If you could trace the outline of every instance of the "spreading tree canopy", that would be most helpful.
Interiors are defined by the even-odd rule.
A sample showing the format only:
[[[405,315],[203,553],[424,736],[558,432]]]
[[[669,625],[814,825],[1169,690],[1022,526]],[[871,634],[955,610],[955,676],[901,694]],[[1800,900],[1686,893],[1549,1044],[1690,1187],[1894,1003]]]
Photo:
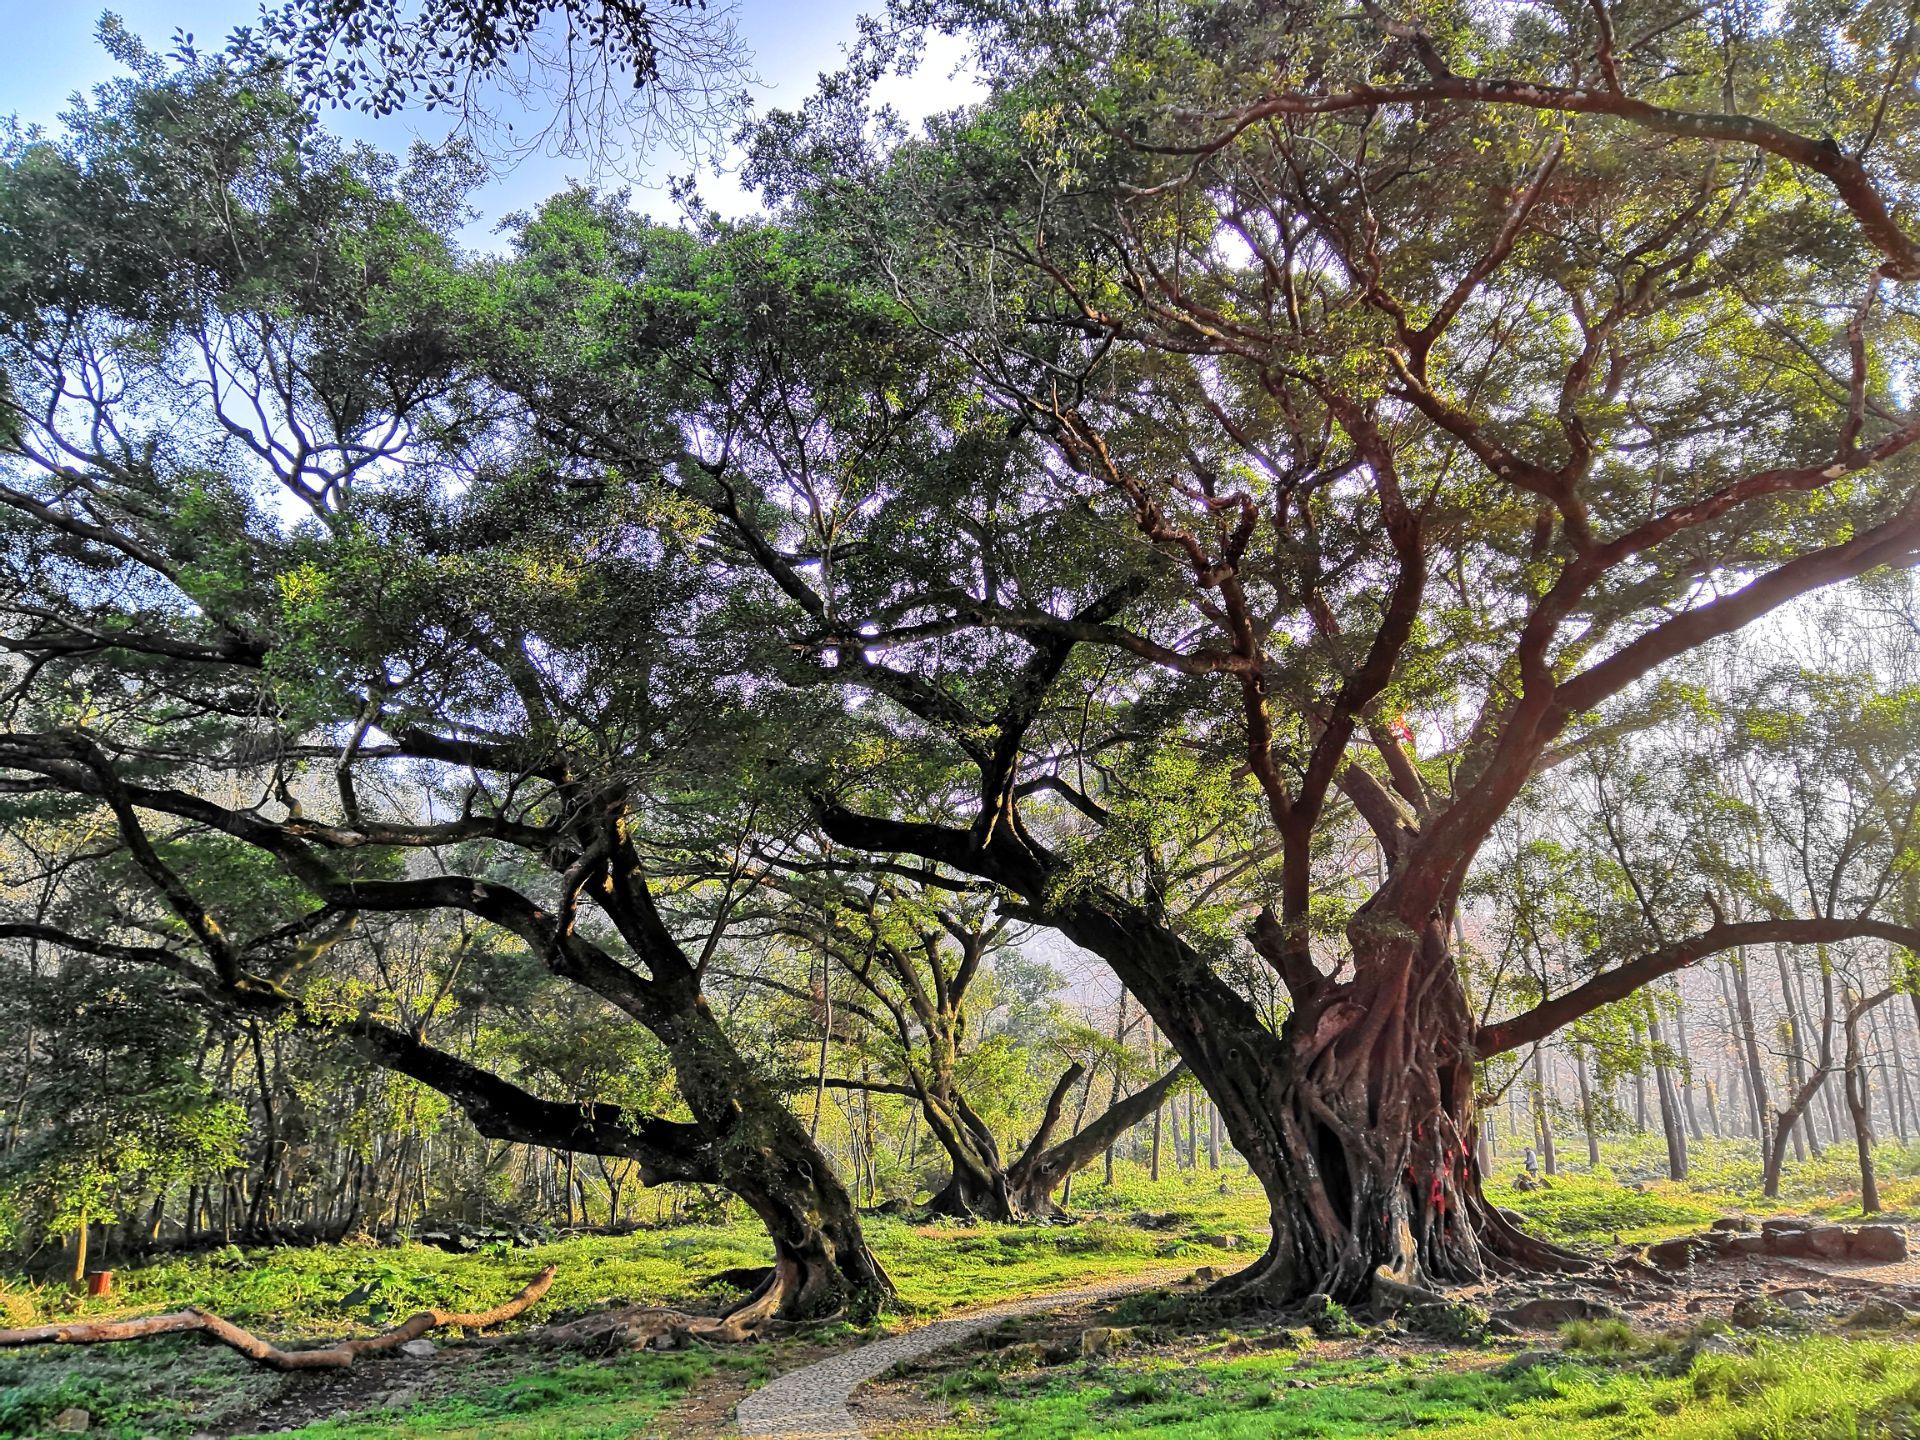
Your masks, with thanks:
[[[902,11],[972,36],[990,96],[909,140],[866,110],[862,65],[758,131],[751,154],[771,218],[651,225],[618,197],[570,191],[516,225],[508,258],[463,258],[439,239],[449,182],[308,156],[317,139],[279,99],[228,80],[133,90],[67,145],[17,149],[0,190],[8,354],[9,630],[22,672],[1,754],[17,804],[110,818],[120,889],[5,933],[172,968],[231,1003],[296,1004],[298,979],[351,918],[450,908],[492,923],[661,1039],[692,1121],[591,1115],[592,1136],[724,1182],[756,1203],[782,1248],[768,1309],[883,1290],[837,1180],[704,1003],[709,961],[756,866],[814,864],[809,826],[842,847],[834,866],[998,903],[999,916],[1053,929],[1106,960],[1208,1092],[1272,1204],[1270,1249],[1223,1288],[1263,1299],[1569,1263],[1483,1202],[1475,1153],[1477,1068],[1737,946],[1920,938],[1883,885],[1773,894],[1667,880],[1660,899],[1506,1012],[1483,1010],[1461,942],[1463,895],[1516,808],[1662,714],[1658,680],[1678,661],[1826,588],[1920,560],[1913,410],[1910,19],[1889,5],[1706,12],[1639,3],[1538,7],[951,3]],[[552,1115],[368,1015],[350,1025],[374,1054],[532,1129]],[[419,774],[432,807],[375,804],[374,779]]]

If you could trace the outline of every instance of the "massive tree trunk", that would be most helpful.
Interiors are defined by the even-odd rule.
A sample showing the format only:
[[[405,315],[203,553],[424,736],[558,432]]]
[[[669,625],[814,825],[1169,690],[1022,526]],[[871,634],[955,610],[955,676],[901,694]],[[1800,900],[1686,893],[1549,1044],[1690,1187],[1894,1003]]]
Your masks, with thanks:
[[[951,1171],[947,1184],[929,1201],[930,1212],[960,1218],[974,1217],[1004,1222],[1021,1218],[1009,1191],[1008,1179],[999,1147],[989,1127],[953,1085],[949,1076],[922,1096],[922,1111],[930,1131],[948,1155]]]
[[[892,1284],[864,1241],[856,1207],[804,1126],[739,1053],[704,1004],[700,998],[655,1019],[654,1029],[675,1064],[677,1084],[694,1118],[686,1123],[624,1113],[616,1106],[571,1104],[543,1099],[401,1031],[366,1020],[347,1027],[356,1046],[377,1062],[412,1076],[459,1103],[483,1136],[636,1161],[643,1184],[677,1181],[720,1185],[740,1197],[764,1224],[773,1247],[773,1263],[763,1283],[722,1317],[721,1333],[739,1337],[755,1333],[771,1322],[815,1319],[835,1314],[870,1315],[892,1299]]]
[[[871,1316],[893,1297],[891,1282],[864,1240],[855,1203],[804,1126],[739,1052],[708,1010],[704,998],[698,998],[654,1027],[674,1063],[677,1084],[697,1124],[711,1139],[719,1183],[741,1198],[764,1223],[774,1248],[774,1263],[764,1283],[724,1317],[729,1331],[750,1334],[770,1322],[816,1319],[843,1312],[859,1317]]]
[[[1321,1291],[1345,1302],[1369,1297],[1377,1273],[1409,1285],[1469,1281],[1499,1269],[1572,1265],[1574,1258],[1521,1234],[1483,1199],[1475,1148],[1473,1021],[1448,942],[1447,921],[1437,916],[1418,933],[1360,918],[1350,932],[1357,953],[1350,980],[1291,975],[1296,1006],[1277,1034],[1176,935],[1112,896],[1085,894],[1045,914],[1069,939],[1101,956],[1142,1003],[1214,1099],[1233,1141],[1266,1191],[1273,1231],[1268,1250],[1254,1265],[1221,1283],[1221,1294],[1285,1301]]]

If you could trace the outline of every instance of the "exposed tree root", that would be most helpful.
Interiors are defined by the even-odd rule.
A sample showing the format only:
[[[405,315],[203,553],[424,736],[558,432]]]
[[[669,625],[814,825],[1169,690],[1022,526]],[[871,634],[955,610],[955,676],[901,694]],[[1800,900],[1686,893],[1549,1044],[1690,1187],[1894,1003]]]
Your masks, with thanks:
[[[486,1311],[460,1312],[435,1309],[418,1312],[394,1328],[375,1336],[344,1340],[328,1347],[297,1350],[284,1350],[221,1317],[196,1308],[125,1321],[79,1321],[0,1331],[0,1348],[43,1343],[78,1344],[119,1341],[161,1334],[200,1331],[262,1365],[281,1371],[348,1369],[361,1355],[393,1350],[434,1330],[450,1326],[481,1328],[512,1319],[544,1296],[555,1275],[555,1266],[548,1265],[514,1297]]]

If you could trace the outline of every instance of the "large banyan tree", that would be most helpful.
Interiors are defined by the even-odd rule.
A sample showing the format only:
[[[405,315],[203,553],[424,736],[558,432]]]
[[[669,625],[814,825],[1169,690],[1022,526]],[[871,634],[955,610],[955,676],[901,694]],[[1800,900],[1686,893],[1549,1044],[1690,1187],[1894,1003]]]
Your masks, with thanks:
[[[1920,559],[1909,285],[1920,269],[1904,210],[1912,111],[1907,15],[1894,7],[1708,12],[1657,4],[1509,7],[1095,4],[937,7],[936,21],[974,29],[992,97],[912,141],[881,145],[850,81],[763,131],[755,171],[801,244],[763,242],[751,281],[769,288],[709,385],[674,479],[764,577],[800,683],[844,686],[860,722],[890,735],[820,777],[814,801],[827,832],[847,846],[994,882],[1015,912],[1104,957],[1206,1087],[1272,1202],[1272,1246],[1224,1290],[1276,1298],[1563,1262],[1483,1202],[1475,1158],[1475,1068],[1700,959],[1746,943],[1916,937],[1867,906],[1808,913],[1708,905],[1641,952],[1592,955],[1579,982],[1517,1014],[1482,1019],[1466,992],[1458,947],[1461,894],[1479,848],[1532,778],[1629,714],[1661,666],[1819,589]],[[1255,1005],[1234,960],[1167,919],[1168,864],[1114,757],[1186,747],[1232,762],[1235,793],[1278,850],[1277,877],[1247,927],[1253,951],[1288,994],[1278,1019]],[[501,378],[596,460],[630,463],[623,409],[667,356],[624,316],[562,373]],[[884,326],[916,333],[947,398],[875,381],[864,405],[819,405],[823,365],[845,379]],[[561,335],[592,317],[608,273],[628,269],[628,296],[654,295],[645,240],[573,252]],[[1315,907],[1316,869],[1358,823],[1381,857],[1377,884],[1332,927]],[[821,361],[820,316],[841,306],[839,356]]]
[[[1820,588],[1920,558],[1910,290],[1920,259],[1902,219],[1911,178],[1911,17],[1894,6],[1693,10],[1662,4],[1338,8],[1283,4],[951,6],[945,18],[979,26],[991,101],[878,155],[842,97],[772,128],[763,172],[794,210],[862,248],[898,300],[1026,435],[1031,469],[1012,493],[990,474],[939,504],[970,505],[988,533],[1046,518],[1112,562],[1095,583],[1036,584],[965,552],[934,574],[898,572],[882,603],[842,611],[813,575],[818,645],[924,725],[973,696],[955,637],[1017,636],[1031,657],[997,711],[953,735],[977,778],[969,815],[907,810],[851,786],[822,804],[830,831],[852,847],[916,855],[1002,884],[1021,911],[1105,958],[1205,1084],[1273,1203],[1272,1247],[1229,1291],[1361,1294],[1375,1277],[1442,1281],[1559,1259],[1482,1201],[1474,1152],[1475,1067],[1701,958],[1745,943],[1914,934],[1841,902],[1822,914],[1710,909],[1642,953],[1592,956],[1583,983],[1483,1024],[1463,985],[1456,939],[1462,889],[1481,845],[1531,779],[1580,744],[1597,711],[1621,715],[1666,663]],[[1071,864],[1072,833],[1088,824],[1060,723],[1096,665],[1110,691],[1186,698],[1185,733],[1229,734],[1279,854],[1279,879],[1249,935],[1291,997],[1281,1024],[1266,1024],[1223,971],[1143,904]],[[1314,913],[1316,846],[1355,817],[1372,833],[1384,871],[1331,938]]]
[[[331,143],[274,76],[196,61],[170,73],[130,48],[141,73],[76,111],[62,140],[20,135],[0,157],[0,639],[7,654],[0,777],[10,870],[33,869],[0,918],[0,937],[98,963],[102,987],[122,965],[171,974],[176,998],[347,1036],[371,1059],[446,1093],[487,1136],[636,1161],[643,1179],[723,1185],[764,1220],[775,1252],[765,1283],[727,1317],[730,1329],[881,1304],[891,1293],[845,1189],[772,1078],[746,1059],[708,1005],[704,985],[743,879],[725,859],[754,804],[731,778],[774,718],[732,703],[725,683],[756,643],[699,554],[638,489],[555,472],[534,439],[505,424],[452,346],[457,255],[447,243],[472,172],[457,152],[421,155],[411,167]],[[558,978],[604,1001],[609,1022],[644,1026],[669,1058],[685,1113],[664,1117],[543,1096],[430,1043],[327,961],[365,928],[455,915],[494,929]]]

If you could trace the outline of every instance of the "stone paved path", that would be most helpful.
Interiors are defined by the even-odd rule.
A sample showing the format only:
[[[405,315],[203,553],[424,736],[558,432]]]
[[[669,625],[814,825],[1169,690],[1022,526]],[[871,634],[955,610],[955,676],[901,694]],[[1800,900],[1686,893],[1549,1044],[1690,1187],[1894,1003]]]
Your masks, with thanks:
[[[921,1326],[783,1374],[743,1399],[735,1409],[739,1433],[750,1440],[865,1440],[846,1403],[854,1390],[902,1362],[960,1342],[1006,1318],[1028,1315],[1063,1306],[1098,1301],[1165,1284],[1188,1269],[1160,1270],[1086,1288],[1031,1295]]]

